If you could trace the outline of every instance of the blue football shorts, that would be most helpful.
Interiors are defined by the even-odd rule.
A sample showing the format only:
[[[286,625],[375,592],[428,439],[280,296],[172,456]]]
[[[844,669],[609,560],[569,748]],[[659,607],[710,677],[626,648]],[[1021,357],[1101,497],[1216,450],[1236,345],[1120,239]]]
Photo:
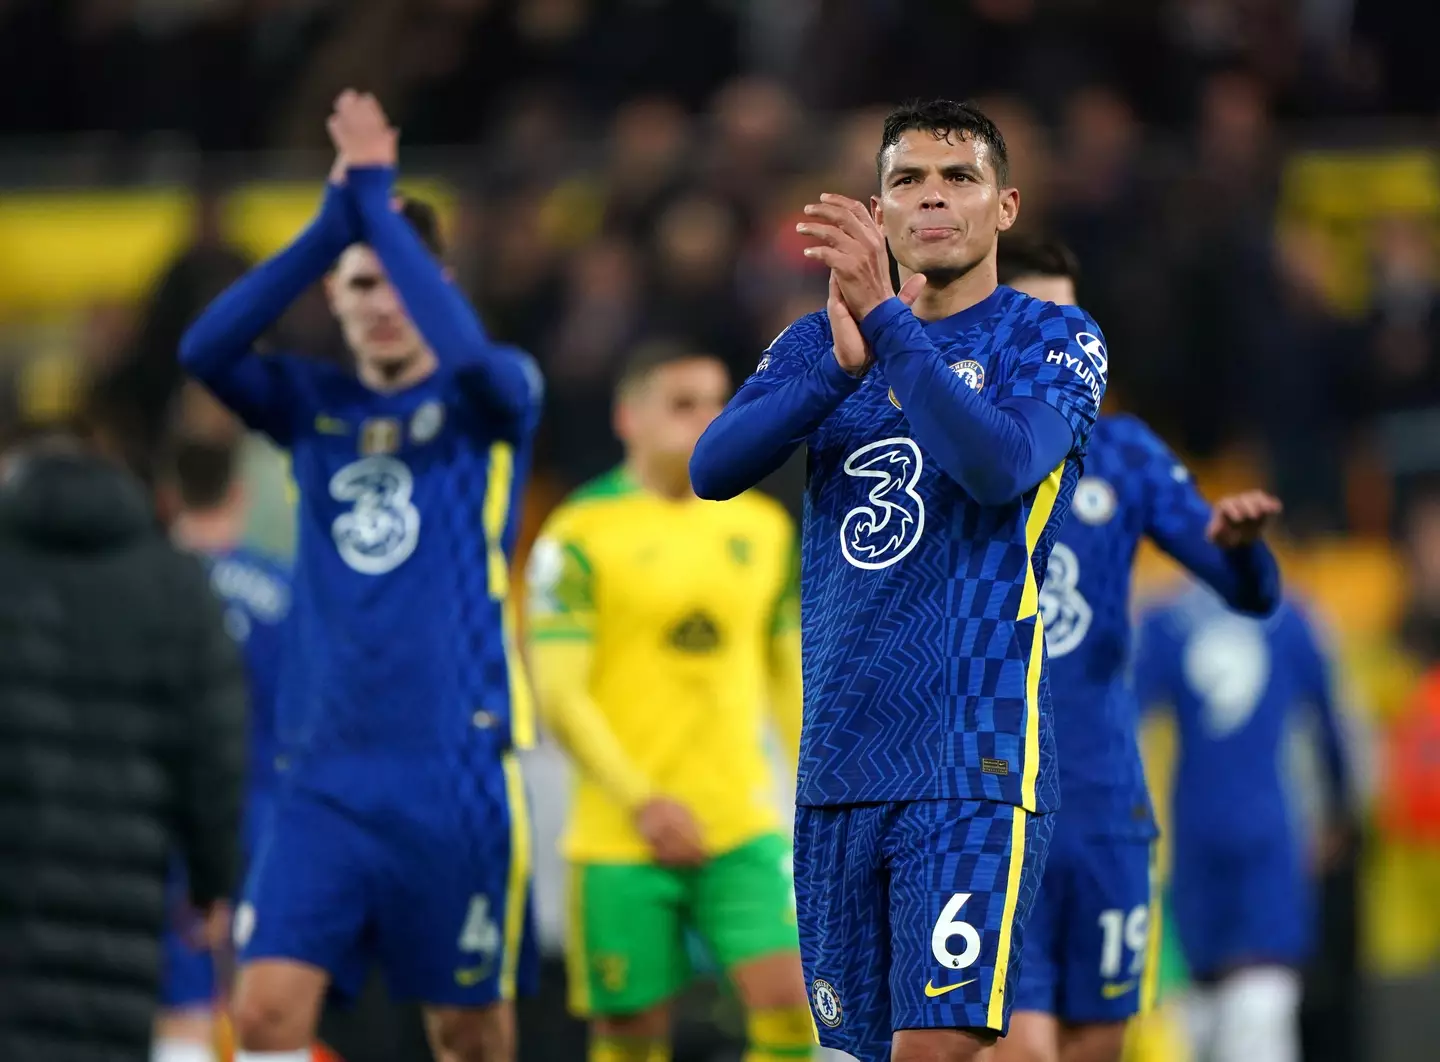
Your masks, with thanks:
[[[1050,815],[1034,815],[1011,805],[976,800],[937,800],[865,805],[798,808],[795,829],[795,879],[801,951],[820,1043],[867,1060],[888,1059],[894,1031],[915,1028],[965,1028],[1005,1033],[1027,921],[1045,861],[1051,829]]]

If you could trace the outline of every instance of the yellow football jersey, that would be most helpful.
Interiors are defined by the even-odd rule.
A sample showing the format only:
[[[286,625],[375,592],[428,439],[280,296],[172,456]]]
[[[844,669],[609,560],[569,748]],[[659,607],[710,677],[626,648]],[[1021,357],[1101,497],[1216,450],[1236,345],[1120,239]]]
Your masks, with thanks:
[[[533,668],[582,666],[589,674],[577,676],[645,790],[685,803],[698,820],[708,852],[725,852],[778,826],[774,779],[765,742],[767,707],[775,710],[783,729],[799,735],[798,564],[794,526],[778,502],[754,492],[725,503],[667,499],[644,489],[622,468],[577,491],[550,515],[528,562],[529,630]],[[563,848],[571,859],[591,861],[645,861],[650,853],[632,823],[631,811],[590,772],[580,771]],[[774,703],[775,654],[794,654],[780,663],[797,676],[781,705]],[[546,648],[579,643],[590,652],[569,658]]]

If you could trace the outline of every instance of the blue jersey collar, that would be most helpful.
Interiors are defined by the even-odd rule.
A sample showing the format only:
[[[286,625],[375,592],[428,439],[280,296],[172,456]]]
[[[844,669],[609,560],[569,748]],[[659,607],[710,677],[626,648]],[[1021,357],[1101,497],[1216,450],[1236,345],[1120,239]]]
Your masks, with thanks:
[[[1001,285],[983,300],[952,315],[935,321],[923,322],[926,333],[933,337],[942,337],[956,334],[973,325],[982,322],[1000,311],[1005,302],[1019,294],[1012,289]]]

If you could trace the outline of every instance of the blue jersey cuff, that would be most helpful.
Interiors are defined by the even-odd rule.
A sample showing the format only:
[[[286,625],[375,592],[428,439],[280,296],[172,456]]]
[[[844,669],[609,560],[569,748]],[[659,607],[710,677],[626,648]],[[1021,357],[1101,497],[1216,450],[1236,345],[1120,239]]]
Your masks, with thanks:
[[[910,314],[910,309],[897,297],[892,296],[872,310],[859,324],[860,332],[873,351],[879,352],[880,345],[887,330],[902,314]]]
[[[358,197],[384,196],[387,205],[396,177],[396,169],[391,166],[363,166],[347,168],[346,179],[354,193]]]
[[[863,376],[858,377],[850,374],[840,365],[832,350],[827,350],[819,361],[814,370],[825,390],[832,394],[841,395],[848,395],[858,389]]]

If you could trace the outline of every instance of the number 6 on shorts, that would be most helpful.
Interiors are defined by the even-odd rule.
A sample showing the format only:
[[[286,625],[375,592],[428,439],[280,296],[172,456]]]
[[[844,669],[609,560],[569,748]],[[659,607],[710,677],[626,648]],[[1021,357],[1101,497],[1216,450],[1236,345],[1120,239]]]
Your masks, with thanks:
[[[963,969],[973,964],[979,956],[981,948],[981,937],[975,927],[969,923],[955,918],[970,897],[970,893],[955,893],[945,905],[931,933],[931,948],[936,961],[943,966],[953,969]],[[950,949],[949,941],[958,935],[965,946],[958,954]]]

